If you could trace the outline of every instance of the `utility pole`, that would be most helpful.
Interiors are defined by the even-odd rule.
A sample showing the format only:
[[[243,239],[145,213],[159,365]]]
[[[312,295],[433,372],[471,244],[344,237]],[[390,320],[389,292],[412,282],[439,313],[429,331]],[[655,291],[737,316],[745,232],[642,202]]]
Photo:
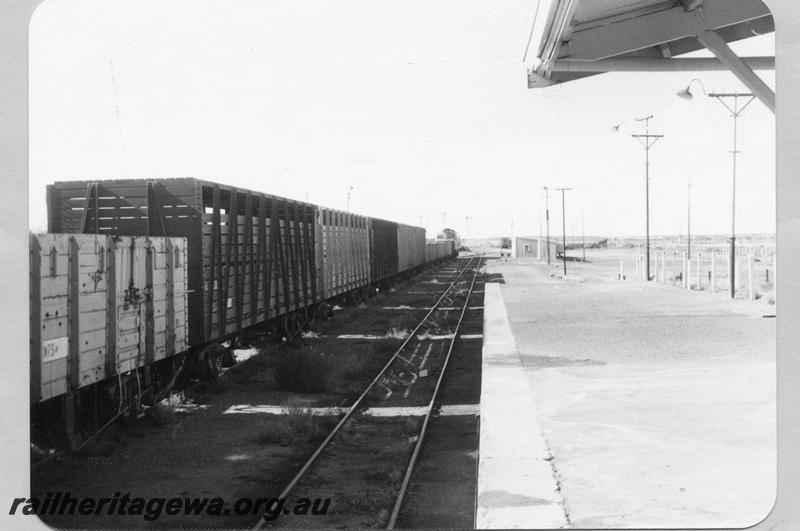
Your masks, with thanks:
[[[691,184],[689,181],[688,185],[687,220],[687,256],[691,257]]]
[[[581,213],[582,231],[582,259],[584,263],[586,261],[585,254],[585,228],[584,213],[582,209]]]
[[[562,257],[563,263],[564,273],[565,277],[567,273],[566,264],[566,247],[565,224],[565,191],[571,190],[571,188],[557,188],[555,189],[561,191],[562,199]]]
[[[347,206],[346,211],[348,212],[350,211],[350,207],[351,191],[355,188],[352,186],[353,185],[349,186],[347,194]]]
[[[445,212],[443,212],[443,229],[447,228],[446,227],[446,217],[447,213]]]
[[[651,281],[650,272],[650,259],[649,214],[649,154],[650,148],[664,135],[652,134],[649,133],[649,120],[653,118],[653,114],[645,117],[636,119],[637,122],[645,121],[645,134],[632,134],[631,136],[637,140],[645,149],[646,183],[646,277],[647,281]]]
[[[546,203],[546,240],[547,258],[547,262],[549,266],[551,262],[551,257],[549,241],[550,235],[550,227],[549,220],[550,222],[549,213],[549,191],[547,186],[544,186],[545,195]]]
[[[467,239],[469,235],[469,224],[470,216],[465,216],[466,226],[466,230],[465,239]]]
[[[541,260],[541,247],[542,231],[542,227],[541,210],[538,217],[539,219],[539,229],[537,251],[537,260]]]
[[[716,99],[730,111],[733,119],[733,147],[732,152],[732,213],[731,228],[730,251],[730,268],[729,272],[730,282],[730,297],[734,299],[736,290],[735,281],[736,257],[735,242],[735,206],[736,186],[737,138],[737,126],[738,118],[747,106],[755,99],[755,95],[751,93],[711,93],[707,95]],[[725,102],[726,98],[733,99],[733,108]],[[745,99],[744,103],[739,107],[739,98]]]

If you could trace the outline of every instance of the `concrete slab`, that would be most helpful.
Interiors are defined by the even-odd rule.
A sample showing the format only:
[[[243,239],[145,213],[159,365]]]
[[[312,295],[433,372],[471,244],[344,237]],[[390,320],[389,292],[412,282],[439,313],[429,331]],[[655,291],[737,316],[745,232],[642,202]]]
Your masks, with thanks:
[[[568,523],[562,504],[563,500],[551,464],[552,456],[542,435],[531,390],[524,374],[522,363],[517,351],[499,285],[487,283],[485,289],[484,332],[480,410],[481,416],[478,485],[478,502],[476,524],[478,528],[561,528]]]
[[[722,294],[688,291],[654,283],[616,281],[614,268],[600,269],[598,261],[581,265],[580,277],[560,278],[559,268],[521,261],[491,265],[487,272],[503,274],[502,294],[527,383],[534,390],[533,401],[541,429],[547,441],[571,526],[585,528],[666,528],[747,527],[763,519],[772,508],[776,492],[775,343],[775,320],[761,318],[776,311],[767,301],[731,301]]]

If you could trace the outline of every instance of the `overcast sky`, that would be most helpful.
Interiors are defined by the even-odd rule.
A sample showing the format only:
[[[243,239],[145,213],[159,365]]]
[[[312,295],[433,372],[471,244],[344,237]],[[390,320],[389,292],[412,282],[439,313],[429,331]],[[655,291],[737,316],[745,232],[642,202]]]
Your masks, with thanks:
[[[353,186],[351,211],[413,224],[422,223],[431,234],[446,224],[466,234],[466,216],[470,217],[468,236],[491,236],[510,233],[537,234],[544,204],[542,186],[567,187],[567,234],[579,234],[582,212],[588,235],[644,235],[644,151],[629,134],[638,131],[635,118],[653,113],[650,131],[666,135],[651,149],[651,234],[685,232],[687,181],[692,180],[693,232],[725,234],[730,228],[732,118],[717,101],[700,96],[689,102],[674,96],[692,77],[700,77],[708,90],[745,90],[730,72],[605,74],[546,89],[528,90],[523,55],[536,2],[379,1],[85,0],[45,0],[30,25],[31,228],[46,229],[45,185],[56,180],[122,178],[195,177],[344,209],[348,187]],[[744,113],[740,123],[736,224],[738,233],[775,231],[774,116],[757,100]],[[742,55],[773,55],[775,42],[770,34],[733,45]],[[560,234],[561,198],[551,197],[553,234]],[[613,135],[608,127],[622,121],[632,126]],[[773,88],[774,72],[759,72]]]

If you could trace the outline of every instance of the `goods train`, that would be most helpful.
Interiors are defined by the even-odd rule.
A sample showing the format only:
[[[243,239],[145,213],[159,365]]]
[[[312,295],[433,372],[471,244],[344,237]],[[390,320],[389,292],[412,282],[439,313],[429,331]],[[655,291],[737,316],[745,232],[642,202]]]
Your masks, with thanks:
[[[59,437],[73,448],[107,418],[136,411],[142,399],[153,401],[174,383],[181,371],[214,373],[219,349],[213,346],[263,322],[287,335],[296,332],[298,323],[326,309],[333,299],[366,294],[458,253],[452,240],[426,240],[425,229],[191,178],[150,180],[59,181],[47,187],[48,233],[30,236],[31,267],[31,391],[32,427],[59,424],[59,434],[47,434],[51,440]]]

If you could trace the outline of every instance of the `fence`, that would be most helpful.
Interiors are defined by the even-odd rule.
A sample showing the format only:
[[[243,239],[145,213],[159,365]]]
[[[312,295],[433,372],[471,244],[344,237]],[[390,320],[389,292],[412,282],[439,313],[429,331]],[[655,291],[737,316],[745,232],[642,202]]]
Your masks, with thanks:
[[[694,253],[688,257],[685,250],[669,249],[658,249],[653,252],[650,275],[653,280],[687,289],[716,292],[730,290],[731,255],[728,249],[717,246]],[[738,249],[735,257],[734,280],[733,284],[736,294],[741,294],[752,300],[774,291],[776,286],[775,267],[776,262],[774,250],[763,246]],[[636,260],[636,279],[645,280],[645,258],[640,254]],[[623,264],[620,262],[620,279],[623,275]]]

